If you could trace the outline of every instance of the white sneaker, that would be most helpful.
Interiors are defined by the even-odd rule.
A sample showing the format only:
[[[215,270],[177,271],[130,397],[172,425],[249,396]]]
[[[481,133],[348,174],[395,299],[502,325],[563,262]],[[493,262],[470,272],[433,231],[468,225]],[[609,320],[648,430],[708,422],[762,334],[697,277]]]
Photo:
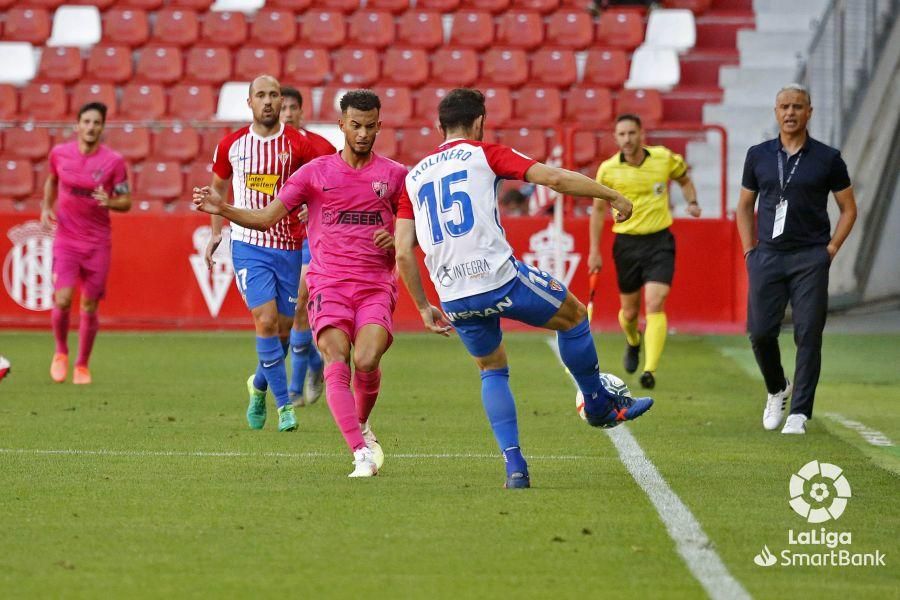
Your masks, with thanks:
[[[303,397],[307,406],[315,403],[322,395],[324,387],[324,369],[317,372],[308,369],[304,383]]]
[[[801,435],[806,433],[805,423],[808,419],[804,414],[790,414],[787,419],[781,433],[784,434],[797,434]]]
[[[763,425],[766,430],[774,430],[778,428],[782,421],[788,398],[790,397],[792,390],[792,384],[786,378],[786,386],[784,390],[775,394],[767,394],[767,401],[763,416]]]
[[[384,461],[384,452],[374,433],[370,427],[367,420],[367,422],[363,423],[361,429],[362,435],[373,455],[373,459],[377,468],[380,470],[382,468]]]
[[[354,471],[347,476],[353,478],[362,477],[371,477],[377,475],[378,469],[374,461],[373,452],[367,447],[354,451]]]

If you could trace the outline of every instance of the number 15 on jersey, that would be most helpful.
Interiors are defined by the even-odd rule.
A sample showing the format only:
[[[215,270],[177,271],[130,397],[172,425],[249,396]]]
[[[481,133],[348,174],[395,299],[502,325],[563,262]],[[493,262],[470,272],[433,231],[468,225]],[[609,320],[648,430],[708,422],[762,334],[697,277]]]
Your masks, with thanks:
[[[418,194],[417,201],[420,207],[425,206],[428,218],[433,245],[441,244],[444,239],[444,232],[453,237],[462,237],[474,228],[474,217],[470,195],[464,191],[459,189],[454,190],[454,186],[467,181],[467,170],[461,170],[443,177],[438,188],[433,181],[428,182],[421,186]]]

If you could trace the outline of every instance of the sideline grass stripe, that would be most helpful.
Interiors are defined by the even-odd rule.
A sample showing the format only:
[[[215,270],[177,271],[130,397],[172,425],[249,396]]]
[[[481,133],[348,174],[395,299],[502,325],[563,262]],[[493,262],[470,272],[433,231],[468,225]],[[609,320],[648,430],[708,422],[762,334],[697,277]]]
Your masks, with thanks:
[[[625,425],[605,430],[615,447],[623,463],[636,482],[646,493],[676,545],[676,549],[693,575],[713,600],[740,600],[752,598],[746,589],[730,574],[697,520],[684,503],[669,486]],[[558,346],[555,338],[548,338],[548,344],[561,362]]]

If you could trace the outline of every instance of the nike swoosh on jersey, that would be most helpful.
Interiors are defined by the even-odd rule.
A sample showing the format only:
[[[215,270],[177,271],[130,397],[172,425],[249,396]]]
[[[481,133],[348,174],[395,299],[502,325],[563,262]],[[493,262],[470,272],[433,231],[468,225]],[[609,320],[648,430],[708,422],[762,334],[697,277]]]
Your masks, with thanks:
[[[263,362],[262,364],[263,368],[270,368],[276,365],[279,361],[276,360],[276,361],[269,363],[267,363]]]

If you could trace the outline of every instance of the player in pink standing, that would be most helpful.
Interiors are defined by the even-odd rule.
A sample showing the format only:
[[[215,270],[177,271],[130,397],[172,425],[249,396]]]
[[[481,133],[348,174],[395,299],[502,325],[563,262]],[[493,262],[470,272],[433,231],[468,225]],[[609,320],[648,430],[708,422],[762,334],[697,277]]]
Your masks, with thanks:
[[[354,470],[349,477],[368,477],[376,475],[383,462],[383,453],[368,422],[380,388],[380,360],[392,342],[392,314],[397,300],[397,289],[394,271],[393,231],[398,198],[407,170],[397,163],[374,153],[373,146],[380,127],[380,99],[370,90],[353,90],[342,96],[340,126],[346,140],[342,152],[317,158],[294,173],[278,194],[277,201],[257,210],[235,208],[209,196],[194,195],[194,204],[199,210],[220,215],[244,227],[263,230],[304,204],[309,208],[308,227],[312,258],[308,274],[310,322],[325,365],[326,399],[336,422],[354,456]],[[353,368],[351,393],[351,357]]]
[[[99,301],[104,297],[111,256],[111,240],[110,211],[127,212],[131,206],[126,163],[122,156],[100,142],[108,107],[98,102],[91,102],[81,107],[78,113],[75,141],[57,145],[50,152],[41,213],[41,223],[47,228],[56,228],[53,250],[54,307],[52,311],[52,324],[56,346],[50,369],[51,379],[60,383],[66,380],[69,363],[68,336],[72,298],[75,286],[81,283],[81,302],[78,353],[73,374],[73,384],[90,384],[92,379],[88,364],[99,325],[97,312]]]

